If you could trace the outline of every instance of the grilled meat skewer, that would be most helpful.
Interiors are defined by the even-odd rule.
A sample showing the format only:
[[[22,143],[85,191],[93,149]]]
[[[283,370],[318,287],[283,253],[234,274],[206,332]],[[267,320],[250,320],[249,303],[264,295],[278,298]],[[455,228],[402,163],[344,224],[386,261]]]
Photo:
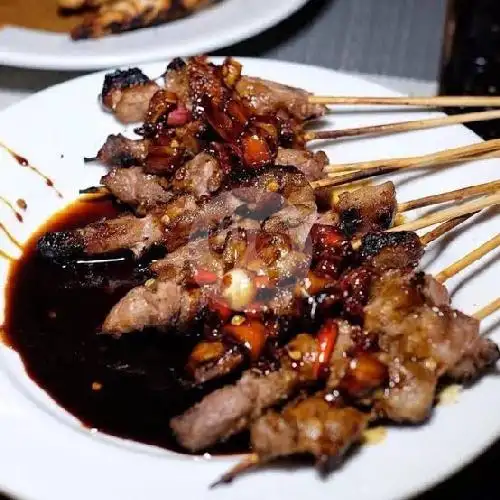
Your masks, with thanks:
[[[325,114],[326,107],[319,105],[313,105],[308,102],[309,93],[304,90],[250,76],[240,75],[234,86],[235,91],[257,115],[264,116],[283,112],[292,117],[300,123],[309,120],[321,117]],[[117,118],[124,123],[133,123],[146,120],[147,112],[152,95],[146,98],[141,85],[152,81],[137,68],[132,68],[126,72],[115,72],[106,76],[102,92],[102,101],[105,107],[116,114]],[[190,59],[186,62],[179,58],[173,60],[168,66],[164,76],[164,90],[175,95],[185,109],[192,110],[187,69]],[[127,87],[131,93],[136,93],[134,100],[141,103],[143,112],[139,114],[116,113],[116,108],[109,105],[111,98],[110,94],[115,90],[107,82],[118,77],[124,78],[128,74],[142,75],[138,80],[128,79]],[[113,100],[115,103],[119,102],[121,96],[117,95]],[[157,90],[161,89],[157,85]]]
[[[185,16],[214,3],[217,0],[181,0],[174,2],[167,0],[115,0],[113,1],[99,2],[100,6],[96,12],[89,13],[80,24],[72,30],[71,35],[74,40],[90,38],[97,38],[107,35],[152,26]]]
[[[162,244],[170,251],[186,243],[193,236],[206,234],[237,215],[236,211],[247,206],[253,207],[254,217],[260,217],[264,230],[275,231],[282,227],[300,227],[304,222],[312,224],[316,217],[316,206],[313,191],[303,174],[291,167],[275,168],[266,171],[229,191],[224,191],[212,199],[198,202],[192,195],[183,195],[175,198],[165,205],[141,218],[129,214],[113,219],[91,224],[82,229],[61,233],[48,234],[41,238],[39,245],[40,252],[50,258],[66,258],[82,254],[90,255],[115,251],[121,249],[129,249],[138,254],[155,244]],[[306,238],[308,230],[301,236],[297,233],[297,237]]]
[[[376,343],[366,345],[365,335],[359,335],[359,330],[350,328],[347,324],[337,323],[338,330],[334,347],[325,363],[330,368],[326,384],[328,388],[340,390],[350,398],[371,396],[377,414],[399,421],[421,422],[427,418],[432,407],[438,379],[443,376],[463,376],[455,370],[457,366],[472,366],[481,358],[485,363],[476,366],[476,376],[499,358],[498,348],[491,342],[480,337],[478,331],[478,322],[449,308],[447,295],[444,288],[431,278],[420,273],[405,273],[396,270],[385,273],[374,281],[364,323],[366,331],[375,333]],[[203,427],[205,407],[217,415],[217,390],[186,413],[172,420],[172,426],[182,444],[193,451],[214,443],[205,444],[208,438],[215,439],[214,433]],[[292,393],[304,379],[309,382],[316,379],[321,370],[317,369],[318,346],[313,337],[299,335],[288,347],[282,361],[281,373],[286,372],[291,360],[296,370]],[[386,365],[388,377],[384,376],[384,370],[368,370],[372,374],[378,374],[374,384],[364,376],[357,380],[351,366],[358,366],[365,355],[363,351],[367,348],[371,351],[375,346],[380,346],[370,355],[375,366]],[[198,449],[195,435],[188,431],[194,425],[205,439]],[[233,413],[231,421],[224,426],[224,438],[229,435],[232,422],[241,422]],[[440,332],[450,332],[451,343],[443,342]],[[377,388],[391,381],[390,390],[377,392]],[[411,309],[401,309],[401,300],[405,301]],[[364,346],[360,352],[355,346],[361,340]],[[405,318],[402,323],[393,314],[398,314]],[[383,322],[387,314],[393,322]],[[399,337],[394,338],[393,329],[398,331]],[[472,356],[471,346],[478,350]],[[284,397],[280,396],[272,405],[276,404]],[[238,384],[230,390],[237,391]],[[354,365],[348,359],[357,360]],[[368,386],[359,385],[362,380]],[[405,325],[404,321],[408,322],[408,330]],[[426,346],[423,351],[419,345]]]
[[[98,153],[96,158],[110,168],[121,167],[141,166],[151,174],[162,174],[170,177],[176,173],[169,165],[168,161],[162,163],[162,151],[158,149],[150,139],[130,139],[120,135],[110,135]],[[276,157],[275,164],[283,166],[297,166],[311,181],[321,178],[323,174],[323,169],[328,163],[328,159],[323,151],[314,153],[306,150],[279,148]],[[212,161],[218,161],[219,165],[223,163],[217,156],[209,151],[200,152],[203,158],[210,154]],[[194,158],[197,156],[194,149],[192,151]]]

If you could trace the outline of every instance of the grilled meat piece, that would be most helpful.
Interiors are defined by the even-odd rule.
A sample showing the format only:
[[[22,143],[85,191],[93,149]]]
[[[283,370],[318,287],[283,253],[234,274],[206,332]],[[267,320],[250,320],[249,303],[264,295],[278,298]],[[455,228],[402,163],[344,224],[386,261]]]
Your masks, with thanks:
[[[97,159],[107,166],[112,167],[146,166],[150,173],[164,173],[171,174],[172,168],[162,166],[162,158],[166,158],[165,147],[156,140],[144,139],[133,140],[119,134],[109,136],[97,155]],[[323,169],[328,163],[328,159],[323,151],[315,153],[305,150],[279,148],[275,164],[279,166],[293,166],[297,168],[311,181],[315,180],[323,176]],[[194,166],[189,162],[179,168],[175,173],[179,172],[182,181],[183,172],[188,168],[209,168],[214,169],[214,173],[220,171],[214,178],[222,177],[217,183],[223,182],[222,167],[213,155],[203,152],[199,158],[194,158]],[[200,180],[196,180],[198,186],[197,191],[212,191],[213,187],[205,187],[199,186]],[[195,171],[191,171],[188,175],[191,181]],[[196,148],[188,148],[190,153],[195,153]],[[202,160],[209,162],[211,167],[205,166]],[[193,136],[192,131],[187,131],[188,136]],[[176,131],[174,139],[178,141]],[[199,132],[194,131],[194,136]],[[216,168],[215,161],[219,164]],[[190,127],[195,124],[191,122]],[[184,127],[181,132],[184,133]]]
[[[368,233],[363,236],[359,253],[362,263],[370,266],[381,271],[392,269],[416,268],[424,252],[424,248],[417,234],[413,232],[378,232],[376,233]]]
[[[340,458],[352,445],[361,440],[362,435],[370,420],[369,416],[353,408],[347,407],[339,407],[328,403],[322,395],[317,395],[287,406],[282,412],[270,411],[251,425],[250,430],[252,450],[258,455],[261,463],[280,457],[284,457],[299,454],[309,454],[314,456],[318,465],[327,466],[330,458]]]
[[[281,110],[285,110],[288,114],[301,122],[323,116],[326,111],[326,107],[322,105],[312,104],[308,103],[308,98],[311,94],[301,89],[271,81],[255,77],[243,76],[237,83],[235,88],[238,93],[258,115],[272,115]]]
[[[411,361],[399,362],[393,360],[389,367],[389,387],[384,390],[375,401],[375,409],[379,415],[396,422],[421,423],[429,417],[433,407],[438,379],[436,373],[431,369],[426,368],[423,364]]]
[[[207,289],[195,288],[188,290],[171,281],[152,280],[144,285],[133,289],[116,305],[112,309],[106,318],[102,327],[103,333],[119,335],[142,330],[146,326],[161,328],[174,328],[181,331],[185,330],[203,310],[208,294]]]
[[[365,309],[365,330],[378,333],[378,342],[382,352],[388,355],[390,375],[393,382],[379,399],[376,406],[386,416],[396,421],[420,422],[426,419],[431,411],[438,379],[444,375],[458,379],[475,377],[499,359],[499,352],[495,345],[479,336],[479,321],[449,307],[449,296],[433,278],[422,273],[410,273],[399,270],[392,270],[383,274],[373,285],[369,304]]]
[[[203,307],[211,299],[215,299],[221,296],[221,280],[226,270],[235,268],[225,266],[223,257],[213,253],[203,240],[197,240],[187,244],[151,266],[152,271],[158,274],[158,282],[170,281],[183,286],[201,286],[203,300],[198,313],[198,318],[204,314]],[[131,310],[135,309],[134,301],[138,301],[138,306],[143,312],[134,322],[133,330],[142,330],[149,327],[158,327],[161,320],[170,317],[164,310],[168,311],[171,305],[167,297],[161,295],[155,296],[155,301],[144,301],[143,295],[151,296],[150,290],[146,290],[142,287],[138,287],[140,291],[128,294],[117,304],[110,315],[118,316],[113,311]],[[301,310],[297,306],[295,297],[289,288],[272,290],[273,294],[259,309],[255,309],[254,313],[263,312],[275,315],[299,315]],[[307,257],[303,256],[302,261],[298,264],[294,261],[290,263],[286,257],[277,259],[277,264],[283,259],[289,266],[275,264],[269,272],[273,277],[274,283],[286,279],[300,279],[301,275],[307,267]],[[113,318],[113,331],[107,331],[106,324],[102,332],[116,334],[129,332],[128,326],[130,322],[123,322],[125,329],[120,331],[121,321]],[[209,274],[212,282],[208,288],[204,286],[203,279],[204,274]],[[255,259],[251,261],[264,268],[265,264]],[[168,322],[160,325],[167,328],[171,326]],[[193,313],[192,320],[197,317]],[[121,303],[125,304],[122,308]]]
[[[263,79],[242,75],[235,84],[236,93],[242,98],[252,111],[259,116],[276,115],[280,112],[285,111],[287,115],[294,118],[300,122],[320,117],[326,113],[326,107],[322,105],[309,104],[308,99],[309,93],[303,90]],[[187,107],[191,109],[192,103],[188,92],[189,81],[187,67],[190,63],[190,58],[186,63],[181,59],[175,59],[169,66],[165,74],[165,85],[166,89],[176,94],[182,102],[186,103]]]
[[[462,359],[453,367],[447,371],[446,375],[453,380],[460,382],[470,382],[476,379],[489,368],[493,366],[500,358],[499,347],[490,339],[479,337],[469,345],[463,355]]]
[[[174,192],[194,194],[198,198],[213,194],[221,188],[224,176],[220,164],[212,155],[202,152],[197,155],[176,171],[172,180],[172,187]]]
[[[154,81],[152,81],[137,68],[132,68],[124,71],[118,70],[105,76],[101,97],[103,106],[108,110],[114,113],[117,119],[123,123],[132,123],[142,121],[148,109],[150,100],[153,96],[160,88]]]
[[[162,229],[155,215],[149,214],[142,218],[138,218],[131,214],[125,214],[113,219],[109,219],[91,224],[81,229],[46,234],[40,238],[37,247],[41,256],[51,260],[66,260],[86,255],[111,253],[123,249],[130,249],[137,255],[141,254],[145,249],[162,240]]]
[[[122,249],[130,249],[138,255],[152,245],[162,243],[170,252],[185,244],[191,239],[206,236],[210,231],[223,229],[224,223],[228,226],[232,218],[245,216],[250,212],[252,218],[262,221],[261,225],[264,230],[270,232],[284,232],[294,238],[297,245],[303,245],[316,216],[313,190],[303,175],[294,169],[274,167],[237,188],[223,192],[217,196],[197,204],[195,198],[190,195],[178,196],[159,209],[149,213],[141,219],[128,215],[91,224],[84,228],[58,235],[44,235],[39,246],[40,252],[49,258],[67,258],[79,254],[100,254]]]
[[[173,94],[177,95],[179,101],[185,104],[188,109],[192,109],[192,103],[189,96],[189,86],[187,68],[186,62],[181,58],[175,58],[170,62],[164,75],[165,89]]]
[[[108,188],[109,190],[117,199],[135,209],[136,213],[144,215],[151,210],[170,201],[174,195],[169,189],[169,184],[167,179],[145,173],[142,167],[133,167],[131,168],[114,168],[106,175],[101,180],[101,184]]]
[[[383,231],[388,229],[392,224],[396,212],[397,206],[395,188],[393,182],[387,182],[380,185],[364,187],[354,191],[342,193],[335,208],[340,218],[340,227],[343,233],[349,237],[370,232]]]
[[[213,392],[196,405],[181,415],[172,419],[170,425],[179,443],[185,448],[193,452],[205,449],[218,442],[223,441],[247,428],[250,422],[256,419],[268,408],[277,404],[281,401],[287,399],[299,380],[298,372],[291,370],[280,370],[264,376],[250,371],[246,372],[235,385],[227,386]]]
[[[71,35],[74,40],[90,38],[98,38],[106,35],[128,31],[160,24],[188,15],[211,4],[217,0],[178,0],[174,2],[170,0],[116,0],[112,2],[104,2],[96,12],[89,13],[80,24],[72,30]]]
[[[279,148],[275,164],[285,166],[294,166],[300,170],[305,175],[309,181],[313,181],[323,177],[324,175],[323,168],[328,165],[328,158],[325,152],[321,151],[315,153],[308,150],[304,150]]]
[[[206,58],[200,57],[193,57],[188,60],[187,67],[190,100],[193,104],[192,113],[195,118],[209,124],[212,129],[225,142],[231,146],[245,168],[252,170],[273,164],[276,158],[280,134],[280,129],[278,121],[275,117],[257,117],[252,115],[251,109],[246,106],[226,83],[224,77],[224,66],[217,66],[207,62]]]
[[[365,328],[369,331],[381,332],[379,342],[382,349],[396,357],[404,356],[408,359],[427,360],[434,364],[437,375],[441,376],[451,369],[462,359],[469,348],[479,337],[479,322],[445,305],[437,306],[429,302],[422,290],[427,285],[423,273],[407,274],[399,270],[393,270],[384,274],[374,285],[370,302],[365,309]]]
[[[205,125],[199,120],[193,120],[182,126],[166,128],[162,129],[161,133],[154,133],[154,137],[150,143],[147,156],[144,165],[145,170],[149,173],[171,176],[186,162],[194,157],[201,152],[201,143],[199,139],[200,135],[204,133],[205,129]],[[143,127],[143,136],[148,134]]]
[[[109,135],[105,142],[95,157],[105,165],[111,167],[120,167],[143,166],[146,160],[149,152],[150,141],[145,139],[136,140],[127,138],[121,134],[116,135]]]

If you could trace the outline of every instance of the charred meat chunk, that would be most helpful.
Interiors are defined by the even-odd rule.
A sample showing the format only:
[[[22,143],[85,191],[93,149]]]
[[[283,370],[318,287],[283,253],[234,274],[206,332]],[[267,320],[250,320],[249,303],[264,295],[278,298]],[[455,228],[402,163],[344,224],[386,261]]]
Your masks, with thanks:
[[[374,232],[387,230],[392,224],[396,212],[397,206],[394,183],[390,182],[385,183],[377,186],[369,186],[350,192],[345,192],[340,195],[336,209],[340,218],[340,228],[346,236],[352,237],[358,234],[364,234],[371,231]]]
[[[424,252],[423,246],[417,234],[413,232],[378,232],[376,233],[369,233],[363,236],[359,254],[363,263],[382,271],[393,269],[416,268]]]
[[[125,214],[113,219],[109,219],[90,224],[84,228],[71,231],[48,233],[41,238],[38,243],[38,251],[42,257],[53,260],[62,260],[87,255],[111,253],[120,250],[130,250],[139,256],[143,251],[161,240],[163,232],[160,223],[151,213],[141,219],[131,214]]]
[[[105,76],[101,97],[103,106],[114,114],[118,120],[124,123],[131,123],[138,122],[143,120],[149,107],[150,100],[160,87],[153,81],[152,81],[137,68],[132,68],[124,71],[118,70]]]
[[[121,134],[116,135],[110,135],[97,154],[97,159],[107,166],[112,167],[124,167],[139,166],[143,165],[147,158],[150,144],[148,140],[142,139],[135,140],[127,138]]]

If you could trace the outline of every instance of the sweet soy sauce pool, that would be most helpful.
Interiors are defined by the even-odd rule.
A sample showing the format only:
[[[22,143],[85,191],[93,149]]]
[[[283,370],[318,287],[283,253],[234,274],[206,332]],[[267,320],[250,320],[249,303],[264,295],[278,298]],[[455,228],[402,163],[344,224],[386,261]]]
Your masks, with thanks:
[[[183,369],[188,354],[198,339],[196,335],[173,337],[157,331],[152,331],[123,336],[119,339],[99,334],[99,328],[108,311],[132,286],[147,279],[147,259],[138,264],[126,255],[117,255],[106,261],[80,261],[67,265],[48,262],[37,255],[36,244],[41,232],[73,229],[107,216],[117,215],[118,209],[109,201],[80,201],[51,219],[26,245],[21,259],[12,265],[9,279],[4,340],[19,353],[30,377],[62,407],[78,418],[86,426],[113,435],[181,452],[169,428],[169,419],[188,408],[215,387],[192,388],[187,380],[183,378]],[[218,454],[240,452],[249,449],[247,436],[241,436],[209,452]]]

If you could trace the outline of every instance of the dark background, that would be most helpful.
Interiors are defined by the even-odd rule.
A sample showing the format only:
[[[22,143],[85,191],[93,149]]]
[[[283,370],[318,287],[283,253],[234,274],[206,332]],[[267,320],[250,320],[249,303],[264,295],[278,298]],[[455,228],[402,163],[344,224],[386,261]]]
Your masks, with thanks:
[[[263,34],[224,50],[218,53],[245,56],[259,56],[319,65],[349,71],[405,77],[434,81],[438,76],[447,0],[311,0],[307,6],[287,20]]]

